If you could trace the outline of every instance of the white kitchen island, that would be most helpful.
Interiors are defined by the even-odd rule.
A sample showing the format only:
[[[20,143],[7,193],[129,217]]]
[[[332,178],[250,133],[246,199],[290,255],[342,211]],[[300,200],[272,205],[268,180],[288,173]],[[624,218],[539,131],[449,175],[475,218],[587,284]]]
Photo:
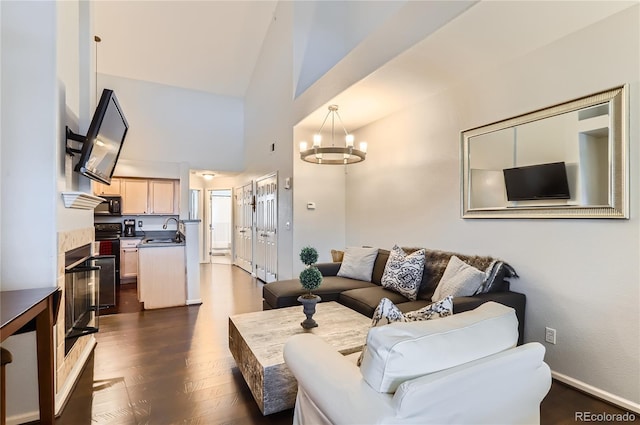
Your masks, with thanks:
[[[184,243],[148,244],[143,243],[138,246],[138,300],[144,303],[144,309],[152,309],[186,305],[186,276],[185,247]]]

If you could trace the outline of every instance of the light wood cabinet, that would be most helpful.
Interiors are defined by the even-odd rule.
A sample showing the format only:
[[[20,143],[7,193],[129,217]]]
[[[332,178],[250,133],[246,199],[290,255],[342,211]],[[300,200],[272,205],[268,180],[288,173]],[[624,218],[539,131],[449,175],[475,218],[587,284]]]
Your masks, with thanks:
[[[121,179],[117,178],[112,178],[110,186],[99,182],[92,181],[94,194],[98,196],[102,195],[109,196],[117,196],[121,195]]]
[[[179,180],[163,179],[122,178],[119,183],[123,203],[122,210],[123,215],[142,215],[146,214],[167,215],[179,215],[179,190],[180,184]]]
[[[139,301],[144,303],[144,309],[151,309],[186,305],[186,271],[184,246],[164,246],[162,247],[143,247],[138,250],[138,291]]]
[[[135,239],[121,239],[120,260],[120,278],[122,283],[126,283],[130,281],[134,281],[137,277],[138,269],[138,245],[142,240],[140,237]]]
[[[122,179],[122,192],[123,204],[122,211],[123,215],[129,215],[148,214],[148,196],[149,198],[148,181],[145,179]]]
[[[149,180],[149,203],[150,209],[149,213],[154,214],[175,214],[175,207],[174,203],[175,195],[174,196],[175,186],[173,180]]]

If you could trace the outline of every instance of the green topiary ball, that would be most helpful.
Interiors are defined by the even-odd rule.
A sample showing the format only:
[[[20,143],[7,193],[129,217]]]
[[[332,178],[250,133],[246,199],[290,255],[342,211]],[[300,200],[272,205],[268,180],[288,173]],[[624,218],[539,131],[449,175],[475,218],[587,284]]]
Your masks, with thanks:
[[[300,258],[303,263],[307,265],[310,265],[316,263],[318,259],[318,253],[316,249],[308,246],[303,248],[302,249],[300,253]]]
[[[302,287],[310,292],[315,289],[319,287],[322,281],[323,277],[321,273],[318,268],[312,266],[306,268],[300,273],[299,278]]]

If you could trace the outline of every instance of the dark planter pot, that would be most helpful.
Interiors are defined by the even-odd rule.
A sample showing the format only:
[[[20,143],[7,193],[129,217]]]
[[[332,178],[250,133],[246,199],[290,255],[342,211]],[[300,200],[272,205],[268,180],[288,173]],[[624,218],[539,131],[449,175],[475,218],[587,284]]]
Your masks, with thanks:
[[[306,298],[303,296],[299,296],[296,300],[303,304],[303,312],[306,316],[306,318],[301,324],[302,328],[308,329],[313,328],[318,326],[317,322],[311,317],[315,314],[316,308],[316,304],[321,301],[321,297],[316,295],[312,298]]]

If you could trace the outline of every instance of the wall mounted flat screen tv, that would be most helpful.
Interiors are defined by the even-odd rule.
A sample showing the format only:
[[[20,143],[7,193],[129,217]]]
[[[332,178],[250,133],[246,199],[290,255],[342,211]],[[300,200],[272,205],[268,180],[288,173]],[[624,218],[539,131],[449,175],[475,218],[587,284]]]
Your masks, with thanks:
[[[114,92],[109,89],[104,89],[93,116],[86,136],[83,141],[80,160],[74,170],[89,178],[109,185],[121,151],[129,126]]]
[[[505,169],[503,171],[508,201],[540,200],[549,199],[570,199],[568,182],[565,163],[562,162],[541,164]]]

